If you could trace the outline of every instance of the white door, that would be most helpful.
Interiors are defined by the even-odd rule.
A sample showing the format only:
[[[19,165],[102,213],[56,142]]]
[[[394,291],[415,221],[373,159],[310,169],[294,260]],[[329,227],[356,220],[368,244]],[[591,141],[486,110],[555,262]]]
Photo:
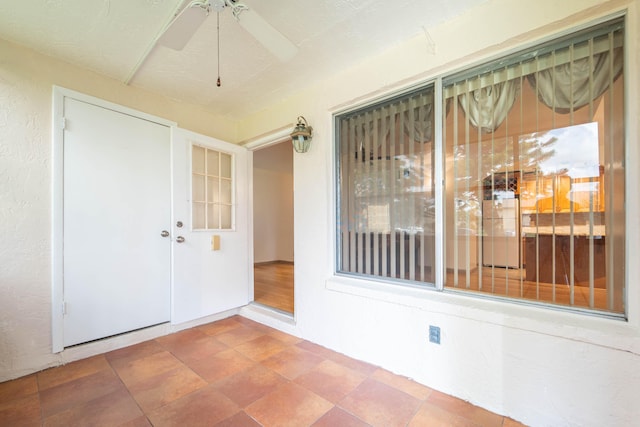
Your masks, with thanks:
[[[64,97],[65,126],[63,140],[64,161],[63,170],[63,224],[64,347],[170,321],[171,239],[160,235],[163,230],[170,230],[171,222],[170,165],[170,127],[71,98]]]
[[[173,302],[172,323],[180,323],[245,305],[250,301],[250,272],[248,208],[249,204],[248,181],[248,151],[243,147],[174,127],[172,137],[174,221],[171,228],[173,244]],[[201,156],[206,152],[207,173],[192,168],[195,149],[196,163],[205,161]],[[207,196],[216,198],[219,191],[221,199],[226,205],[218,210]],[[217,169],[216,161],[223,172],[210,172]],[[214,247],[215,240],[219,241],[219,248]]]

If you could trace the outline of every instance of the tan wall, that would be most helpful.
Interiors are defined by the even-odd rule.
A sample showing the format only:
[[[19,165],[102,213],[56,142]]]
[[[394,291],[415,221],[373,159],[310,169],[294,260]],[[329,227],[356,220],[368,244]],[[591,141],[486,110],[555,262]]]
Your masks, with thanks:
[[[293,150],[289,141],[284,142],[253,152],[253,179],[254,263],[274,261],[294,261],[293,210]]]

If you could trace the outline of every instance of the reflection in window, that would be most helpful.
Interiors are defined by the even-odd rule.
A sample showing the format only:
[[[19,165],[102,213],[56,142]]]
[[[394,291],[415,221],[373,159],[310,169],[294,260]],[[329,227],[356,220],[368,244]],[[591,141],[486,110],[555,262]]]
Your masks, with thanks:
[[[193,230],[232,229],[232,212],[233,204],[232,181],[232,155],[196,145],[192,145],[192,226]]]
[[[470,72],[444,80],[445,102],[455,106],[444,118],[446,259],[445,288],[461,290],[620,314],[624,314],[624,165],[623,22],[617,21],[500,61],[494,69],[485,64],[478,73]]]
[[[434,282],[435,212],[433,170],[433,86],[383,103],[339,116],[336,120],[341,143],[338,152],[340,205],[338,238],[340,255],[338,270],[343,273],[400,279],[415,282]]]
[[[624,19],[618,19],[450,76],[443,77],[441,91],[432,86],[336,116],[336,150],[338,193],[337,273],[388,278],[401,282],[434,283],[437,289],[511,299],[620,317],[625,315],[625,277],[624,62]],[[442,216],[442,229],[436,229],[436,203]],[[441,105],[442,117],[434,117],[434,105]],[[443,177],[443,189],[434,181],[436,173]],[[434,124],[435,120],[442,120],[442,134]],[[436,190],[442,189],[443,198],[436,200]]]

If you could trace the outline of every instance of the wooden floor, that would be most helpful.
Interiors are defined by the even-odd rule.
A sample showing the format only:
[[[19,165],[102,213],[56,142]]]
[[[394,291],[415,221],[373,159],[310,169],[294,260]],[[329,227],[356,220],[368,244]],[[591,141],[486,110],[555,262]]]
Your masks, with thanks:
[[[560,305],[587,308],[593,308],[605,311],[621,311],[620,307],[609,307],[606,290],[600,280],[596,281],[596,287],[592,290],[584,286],[574,286],[572,291],[571,287],[565,284],[552,284],[541,282],[532,282],[523,280],[525,270],[484,267],[470,271],[468,277],[465,271],[459,271],[457,275],[450,271],[447,272],[446,287],[499,296],[505,296],[525,299]],[[254,301],[287,313],[294,314],[294,290],[293,263],[283,262],[258,263],[254,267]]]
[[[605,311],[620,311],[620,307],[609,307],[607,292],[604,288],[603,279],[596,280],[596,287],[592,290],[587,286],[571,286],[560,283],[556,284],[540,282],[535,282],[524,280],[524,269],[513,269],[484,267],[480,269],[474,269],[468,274],[464,271],[458,271],[457,278],[452,271],[447,271],[446,288],[461,289],[499,296],[506,296],[514,298],[519,298],[554,304],[584,308],[593,308]]]
[[[293,314],[294,310],[294,279],[293,272],[294,264],[289,262],[275,261],[277,262],[261,263],[254,265],[254,301],[287,313]]]
[[[268,427],[355,427],[424,426],[523,427],[519,423],[380,368],[346,356],[239,316],[235,316],[44,371],[0,384],[0,426],[60,426],[221,427],[225,426]]]

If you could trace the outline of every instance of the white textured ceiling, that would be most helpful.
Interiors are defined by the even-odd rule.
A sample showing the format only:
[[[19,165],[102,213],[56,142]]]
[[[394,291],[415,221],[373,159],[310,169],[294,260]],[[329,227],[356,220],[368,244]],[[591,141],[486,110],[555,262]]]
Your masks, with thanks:
[[[310,83],[360,62],[459,14],[486,0],[242,0],[246,4],[293,42],[300,49],[294,60],[284,63],[279,61],[235,21],[229,9],[220,13],[220,68],[222,87],[216,87],[217,61],[216,13],[211,14],[182,51],[174,51],[161,45],[155,46],[132,78],[132,74],[148,50],[182,4],[184,0],[0,0],[0,37],[84,68],[92,70],[138,87],[201,106],[214,113],[240,119],[291,95]]]

